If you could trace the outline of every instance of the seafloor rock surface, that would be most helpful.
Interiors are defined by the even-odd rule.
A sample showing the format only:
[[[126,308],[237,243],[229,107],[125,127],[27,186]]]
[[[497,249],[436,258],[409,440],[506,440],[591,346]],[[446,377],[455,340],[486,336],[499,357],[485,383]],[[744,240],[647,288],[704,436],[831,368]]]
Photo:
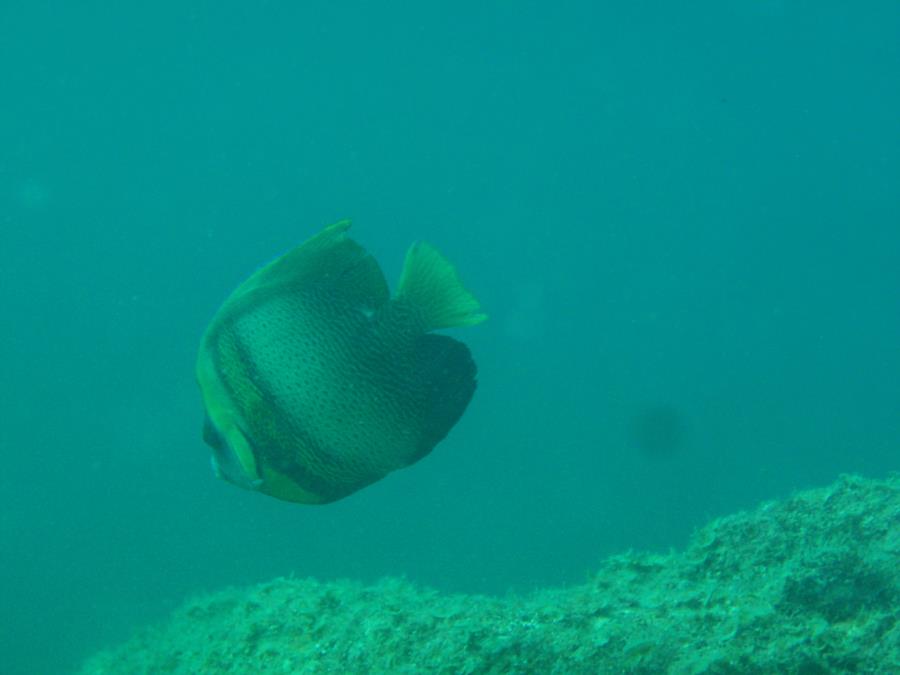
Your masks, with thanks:
[[[370,587],[350,582],[320,583],[314,580],[280,579],[247,589],[225,591],[189,601],[164,624],[141,631],[125,644],[93,656],[82,668],[83,675],[119,673],[540,673],[900,673],[900,475],[881,482],[846,476],[828,488],[813,490],[715,521],[698,531],[685,551],[666,555],[626,554],[608,559],[589,583],[520,597],[490,597],[441,594],[390,578]]]

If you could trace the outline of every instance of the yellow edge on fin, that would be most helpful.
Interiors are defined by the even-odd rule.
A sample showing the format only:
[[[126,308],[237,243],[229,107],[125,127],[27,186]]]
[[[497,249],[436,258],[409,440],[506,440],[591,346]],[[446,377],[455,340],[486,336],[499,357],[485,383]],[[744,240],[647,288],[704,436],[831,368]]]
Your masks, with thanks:
[[[318,504],[327,502],[323,498],[298,486],[291,478],[263,463],[262,467],[262,476],[263,480],[259,491],[282,500],[299,503],[312,504]]]

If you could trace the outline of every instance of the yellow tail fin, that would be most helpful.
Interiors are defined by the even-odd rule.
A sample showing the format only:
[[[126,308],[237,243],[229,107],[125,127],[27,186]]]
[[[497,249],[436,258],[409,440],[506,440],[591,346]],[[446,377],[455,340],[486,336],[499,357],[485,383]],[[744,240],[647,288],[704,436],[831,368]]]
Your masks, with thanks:
[[[410,247],[406,256],[397,293],[397,297],[414,304],[422,312],[427,330],[474,325],[485,320],[488,316],[481,311],[479,303],[471,293],[464,288],[454,267],[433,247],[423,242],[417,242]]]

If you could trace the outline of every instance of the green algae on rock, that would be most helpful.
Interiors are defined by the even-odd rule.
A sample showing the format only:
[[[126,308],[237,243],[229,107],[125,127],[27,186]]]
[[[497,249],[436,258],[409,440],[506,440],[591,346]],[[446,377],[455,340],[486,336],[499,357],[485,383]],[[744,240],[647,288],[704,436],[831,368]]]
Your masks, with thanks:
[[[791,498],[717,520],[698,531],[685,551],[662,555],[628,553],[607,559],[589,583],[569,588],[543,590],[527,596],[492,597],[442,594],[391,578],[369,587],[360,583],[281,579],[243,590],[233,589],[194,599],[177,610],[167,623],[141,631],[123,645],[93,656],[83,667],[82,675],[122,673],[559,673],[767,673],[900,672],[900,475],[881,481],[845,476],[830,487],[798,493]]]

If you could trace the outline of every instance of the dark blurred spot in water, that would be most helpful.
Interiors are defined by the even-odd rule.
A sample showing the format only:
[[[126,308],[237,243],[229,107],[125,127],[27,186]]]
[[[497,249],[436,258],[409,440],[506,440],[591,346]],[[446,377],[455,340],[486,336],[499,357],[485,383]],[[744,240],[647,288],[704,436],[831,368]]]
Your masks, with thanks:
[[[654,405],[639,412],[632,421],[630,429],[630,439],[633,446],[643,455],[652,459],[659,459],[671,457],[681,451],[685,446],[688,433],[688,424],[682,413],[674,407],[669,405]]]

